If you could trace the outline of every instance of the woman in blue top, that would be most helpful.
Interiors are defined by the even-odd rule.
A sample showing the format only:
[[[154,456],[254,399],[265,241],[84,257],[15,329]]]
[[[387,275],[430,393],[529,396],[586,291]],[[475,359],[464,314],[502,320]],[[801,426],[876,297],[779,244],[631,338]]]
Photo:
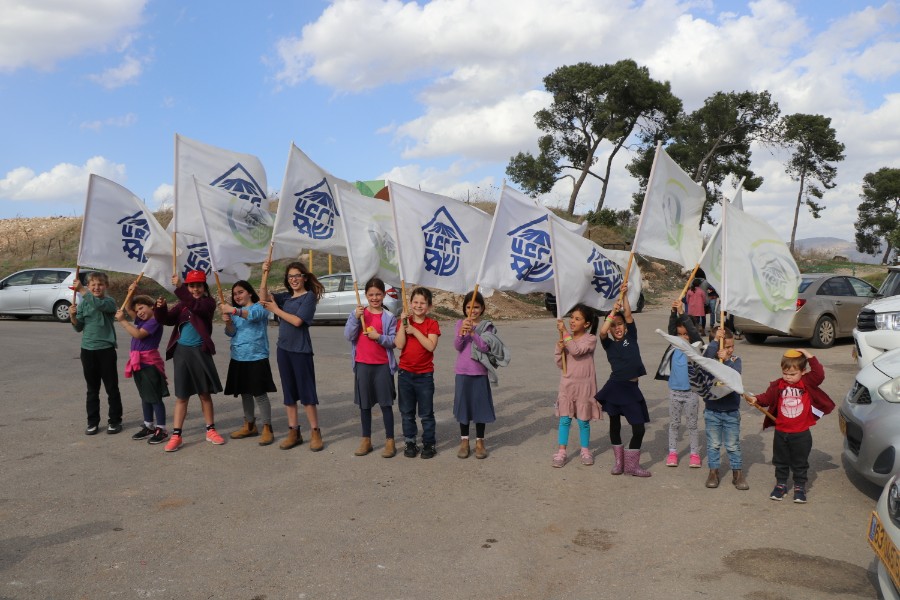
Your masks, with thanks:
[[[233,440],[259,435],[255,415],[255,405],[259,407],[262,430],[259,445],[269,445],[275,440],[271,424],[271,406],[267,393],[277,391],[273,379],[269,362],[268,313],[259,303],[259,297],[250,283],[241,279],[232,286],[232,304],[221,303],[220,307],[225,323],[225,333],[231,340],[231,357],[224,391],[226,395],[241,396],[244,413],[244,424],[242,428],[229,434]]]
[[[325,290],[321,284],[302,262],[291,262],[286,269],[284,279],[285,292],[270,294],[264,282],[260,291],[263,307],[279,317],[279,333],[277,343],[277,360],[289,426],[288,436],[279,446],[283,449],[289,449],[303,443],[299,428],[297,403],[302,404],[310,424],[311,432],[310,451],[319,451],[323,449],[323,442],[318,423],[317,407],[318,403],[312,347],[309,328],[313,321],[317,303]],[[272,261],[265,261],[263,265],[263,282],[267,280]]]

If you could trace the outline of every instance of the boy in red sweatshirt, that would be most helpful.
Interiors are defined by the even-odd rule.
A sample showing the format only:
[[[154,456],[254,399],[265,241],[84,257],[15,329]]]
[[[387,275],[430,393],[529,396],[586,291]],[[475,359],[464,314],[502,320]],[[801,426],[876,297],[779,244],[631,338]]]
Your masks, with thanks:
[[[819,388],[824,379],[824,370],[820,362],[805,349],[785,351],[781,361],[782,378],[771,382],[766,392],[755,396],[748,394],[750,403],[769,408],[775,418],[774,423],[768,416],[764,417],[763,429],[775,424],[772,462],[775,467],[776,485],[769,497],[780,502],[786,493],[788,474],[793,473],[795,503],[806,503],[806,488],[809,456],[812,446],[811,428],[822,415],[830,413],[835,407],[834,403],[826,393]]]

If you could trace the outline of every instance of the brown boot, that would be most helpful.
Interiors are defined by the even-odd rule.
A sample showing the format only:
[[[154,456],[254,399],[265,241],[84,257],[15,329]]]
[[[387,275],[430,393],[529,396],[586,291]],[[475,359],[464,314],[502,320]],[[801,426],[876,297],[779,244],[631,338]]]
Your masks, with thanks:
[[[476,459],[483,459],[487,458],[488,454],[485,448],[483,439],[479,438],[480,439],[476,439],[475,449],[474,454]]]
[[[394,438],[387,438],[385,444],[381,457],[388,458],[394,457],[396,453],[395,442]]]
[[[317,452],[323,449],[324,445],[320,429],[318,428],[313,428],[311,434],[311,439],[309,447],[310,451]]]
[[[749,490],[749,485],[741,469],[737,470],[733,470],[733,485],[739,490]]]
[[[362,437],[359,448],[354,452],[354,456],[364,456],[372,452],[373,448],[370,437]]]
[[[705,485],[708,488],[717,488],[719,484],[719,474],[717,469],[710,469],[710,471]]]
[[[271,445],[274,441],[274,436],[272,428],[270,424],[264,424],[261,432],[260,439],[258,443],[261,446]]]
[[[470,447],[468,438],[462,438],[460,444],[459,449],[457,455],[458,458],[463,459],[468,458],[470,451]]]
[[[297,428],[289,428],[287,437],[283,440],[279,446],[282,449],[286,450],[302,444],[303,440],[300,432],[299,427]]]
[[[248,437],[255,436],[259,434],[258,430],[256,426],[255,421],[247,421],[245,420],[242,428],[231,433],[230,436],[233,439],[242,439]]]

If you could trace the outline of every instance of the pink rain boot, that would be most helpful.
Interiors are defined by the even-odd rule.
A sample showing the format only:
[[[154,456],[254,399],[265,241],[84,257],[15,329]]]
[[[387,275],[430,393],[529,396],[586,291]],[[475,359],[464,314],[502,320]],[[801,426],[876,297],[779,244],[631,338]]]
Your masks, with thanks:
[[[620,444],[621,445],[612,445],[614,456],[615,463],[610,473],[614,475],[619,475],[623,474],[624,470],[624,446]]]
[[[624,452],[624,473],[639,477],[650,477],[651,473],[648,471],[641,468],[639,464],[640,460],[640,449],[626,449]]]

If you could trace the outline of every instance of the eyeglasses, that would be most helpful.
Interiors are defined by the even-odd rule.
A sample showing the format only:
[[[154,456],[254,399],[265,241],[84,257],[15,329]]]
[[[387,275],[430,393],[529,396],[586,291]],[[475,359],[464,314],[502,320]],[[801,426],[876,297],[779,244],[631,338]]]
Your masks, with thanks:
[[[286,277],[290,280],[299,279],[301,279],[305,276],[302,274],[296,274],[292,275],[289,275]]]

